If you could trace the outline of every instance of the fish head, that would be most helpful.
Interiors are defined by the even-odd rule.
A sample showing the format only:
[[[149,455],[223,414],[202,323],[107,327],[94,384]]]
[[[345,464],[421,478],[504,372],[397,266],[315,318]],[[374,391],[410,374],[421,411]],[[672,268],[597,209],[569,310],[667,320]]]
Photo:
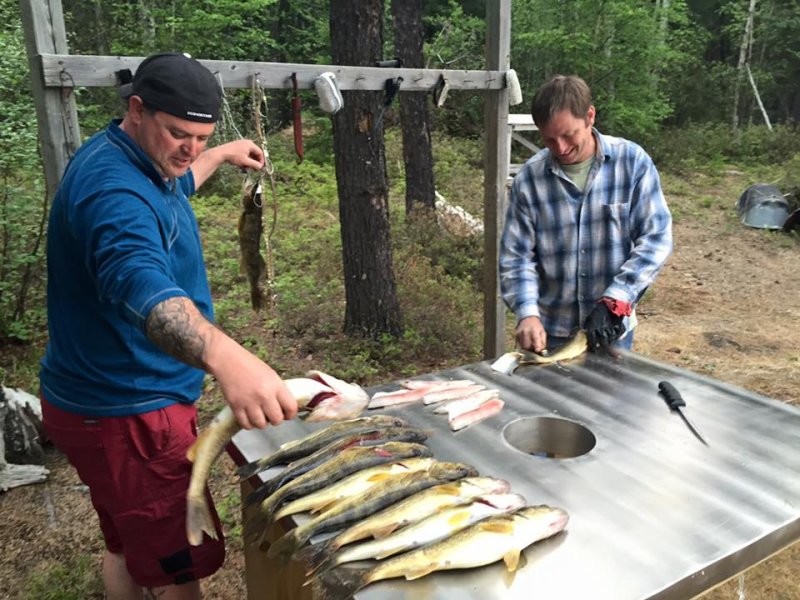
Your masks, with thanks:
[[[450,480],[457,480],[466,477],[475,477],[479,474],[476,469],[470,465],[462,463],[450,462],[439,462],[431,466],[430,473],[435,476]]]
[[[522,508],[526,505],[526,499],[521,495],[517,493],[487,493],[476,498],[475,501],[492,507],[502,512],[509,512],[516,511]]]
[[[402,441],[414,443],[422,443],[426,441],[428,437],[428,433],[422,430],[409,427],[391,427],[383,430],[386,439]],[[380,436],[380,429],[379,432],[375,434]]]
[[[432,452],[429,447],[423,444],[408,442],[394,441],[390,441],[372,448],[375,453],[383,454],[388,457],[394,455],[401,457],[425,457],[432,456]]]
[[[307,377],[319,381],[333,390],[336,394],[349,397],[365,398],[370,399],[365,390],[359,385],[346,382],[324,372],[316,370],[307,371]]]
[[[508,492],[511,486],[508,481],[493,477],[469,476],[460,481],[461,486],[471,493],[481,494],[500,494]]]
[[[523,519],[528,521],[541,529],[545,533],[544,537],[548,537],[563,530],[566,526],[569,520],[569,515],[565,510],[547,505],[538,505],[536,506],[527,506],[521,509],[514,514],[515,519]]]
[[[398,473],[418,470],[423,471],[429,470],[432,466],[438,462],[436,459],[431,456],[421,456],[419,457],[412,457],[398,460],[397,462],[392,463]]]
[[[518,368],[523,357],[522,353],[518,352],[508,352],[501,356],[490,365],[491,369],[498,372],[508,375],[510,375]]]
[[[331,388],[317,380],[309,378],[292,378],[283,380],[289,391],[295,399],[300,409],[307,409],[310,402],[317,402],[324,397],[332,396],[335,392]]]
[[[317,381],[327,387],[329,391],[324,391],[318,394],[308,402],[305,408],[311,412],[304,420],[311,422],[330,420],[341,420],[355,417],[363,412],[370,400],[369,396],[364,389],[355,384],[348,383],[323,372],[312,370],[307,373],[307,377]]]

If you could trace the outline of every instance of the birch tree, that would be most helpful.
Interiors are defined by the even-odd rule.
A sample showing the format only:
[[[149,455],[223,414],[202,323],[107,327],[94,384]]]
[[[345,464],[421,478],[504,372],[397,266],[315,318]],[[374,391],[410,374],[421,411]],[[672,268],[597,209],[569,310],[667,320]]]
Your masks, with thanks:
[[[734,93],[734,97],[732,115],[732,126],[735,131],[739,126],[739,109],[741,89],[741,85],[745,72],[749,72],[749,64],[752,51],[754,18],[756,7],[756,0],[749,0],[749,6],[739,51],[739,57],[737,67],[737,78]]]

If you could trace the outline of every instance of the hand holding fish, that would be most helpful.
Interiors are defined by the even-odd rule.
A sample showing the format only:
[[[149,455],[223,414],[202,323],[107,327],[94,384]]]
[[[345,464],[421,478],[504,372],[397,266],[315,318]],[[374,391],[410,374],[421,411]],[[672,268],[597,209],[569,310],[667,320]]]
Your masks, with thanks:
[[[260,147],[251,140],[244,139],[240,139],[218,146],[224,148],[227,153],[225,162],[237,167],[255,170],[258,170],[264,167],[265,161],[264,153]]]
[[[298,411],[298,403],[276,372],[262,360],[231,340],[232,344],[220,344],[220,348],[213,351],[209,350],[209,361],[210,371],[216,378],[220,385],[224,398],[230,407],[237,422],[243,429],[264,428],[269,424],[274,425],[295,417]]]
[[[260,170],[265,166],[265,158],[262,149],[250,139],[240,139],[209,148],[201,153],[192,164],[192,171],[195,181],[195,185],[198,189],[224,162],[243,169]]]
[[[547,335],[543,326],[538,316],[529,316],[519,321],[516,327],[515,334],[516,341],[520,348],[537,353],[540,353],[546,349],[547,345]]]

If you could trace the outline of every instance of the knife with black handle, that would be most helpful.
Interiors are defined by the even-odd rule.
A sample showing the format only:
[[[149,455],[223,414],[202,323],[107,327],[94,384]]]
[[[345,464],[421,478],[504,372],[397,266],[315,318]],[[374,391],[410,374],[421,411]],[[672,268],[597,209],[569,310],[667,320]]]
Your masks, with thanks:
[[[675,411],[679,415],[696,438],[708,447],[708,444],[702,436],[685,415],[680,407],[685,407],[686,403],[679,391],[668,381],[661,381],[658,385],[660,393],[664,399],[671,411]]]

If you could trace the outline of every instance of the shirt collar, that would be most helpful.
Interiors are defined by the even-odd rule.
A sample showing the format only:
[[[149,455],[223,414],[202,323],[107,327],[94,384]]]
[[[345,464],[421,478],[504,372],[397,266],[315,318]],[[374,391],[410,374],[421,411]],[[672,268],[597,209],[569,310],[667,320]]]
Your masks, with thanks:
[[[120,126],[122,119],[113,119],[107,129],[110,140],[127,155],[133,164],[158,186],[170,191],[174,189],[176,184],[175,179],[165,181],[157,169],[152,161],[142,149]]]

